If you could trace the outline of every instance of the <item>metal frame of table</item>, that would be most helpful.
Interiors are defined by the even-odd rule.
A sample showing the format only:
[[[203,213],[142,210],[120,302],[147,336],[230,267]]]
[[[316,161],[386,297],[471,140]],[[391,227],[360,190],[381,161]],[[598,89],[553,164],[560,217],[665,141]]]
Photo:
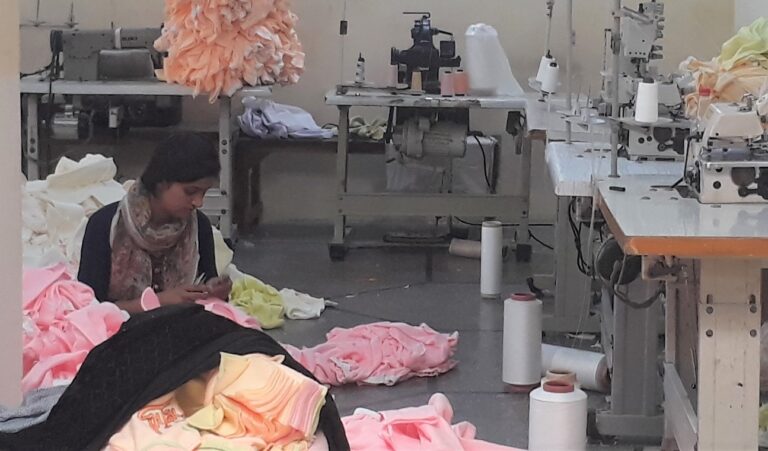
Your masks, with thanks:
[[[576,250],[569,223],[569,210],[571,199],[578,197],[593,197],[596,192],[596,182],[601,179],[607,179],[610,173],[610,148],[608,144],[582,142],[578,143],[552,142],[545,147],[545,158],[557,200],[554,250],[555,266],[552,274],[534,275],[536,282],[547,288],[554,288],[554,311],[543,318],[543,330],[553,332],[597,332],[601,331],[599,318],[589,316],[590,299],[583,296],[590,282],[576,267]],[[625,175],[657,174],[664,175],[682,175],[683,167],[682,162],[653,161],[633,161],[622,158],[619,162],[619,173]],[[595,148],[608,150],[594,150]]]
[[[348,246],[346,238],[346,216],[502,216],[516,213],[520,216],[517,238],[518,258],[525,254],[530,258],[530,249],[528,229],[531,156],[530,138],[524,137],[521,152],[523,170],[521,174],[523,189],[522,195],[499,195],[495,194],[479,195],[443,193],[352,193],[348,191],[349,115],[351,107],[387,107],[472,109],[488,109],[518,113],[525,119],[528,99],[525,95],[504,97],[443,97],[431,95],[412,95],[408,93],[372,92],[338,94],[335,89],[326,94],[326,104],[336,106],[339,111],[339,129],[336,172],[337,196],[333,238],[329,245],[329,251],[332,259],[343,259]]]
[[[23,151],[27,165],[27,176],[29,180],[38,180],[42,175],[40,166],[48,163],[47,156],[42,154],[39,147],[38,112],[39,99],[50,92],[55,95],[88,96],[167,96],[190,97],[194,94],[192,88],[156,81],[79,81],[57,80],[50,84],[47,80],[41,80],[37,77],[29,77],[21,80],[22,101],[26,108],[26,119],[25,124],[26,138]],[[232,195],[233,191],[232,180],[234,141],[238,134],[233,126],[231,107],[231,97],[223,96],[218,98],[219,107],[218,128],[218,146],[221,169],[219,187],[208,192],[202,211],[211,217],[218,220],[220,230],[226,239],[232,239],[235,234],[232,218]],[[271,97],[271,87],[250,87],[239,90],[238,94],[250,96],[263,97]]]
[[[756,204],[702,205],[695,199],[683,197],[677,190],[668,188],[677,178],[654,176],[626,176],[618,179],[599,182],[598,202],[607,222],[626,254],[643,256],[645,265],[661,257],[679,269],[673,277],[659,277],[666,282],[665,334],[666,338],[663,377],[665,424],[663,449],[700,450],[757,450],[759,394],[761,304],[762,278],[768,263],[768,205]]]

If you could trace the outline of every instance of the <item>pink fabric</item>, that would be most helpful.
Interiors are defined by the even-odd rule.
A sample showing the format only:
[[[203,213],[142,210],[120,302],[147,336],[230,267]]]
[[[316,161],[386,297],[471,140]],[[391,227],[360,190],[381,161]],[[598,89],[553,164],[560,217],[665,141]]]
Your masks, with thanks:
[[[155,43],[156,50],[169,52],[164,61],[164,70],[158,75],[167,81],[181,84],[194,88],[194,93],[207,92],[212,102],[221,94],[231,96],[244,85],[295,84],[303,72],[305,55],[295,30],[297,18],[289,9],[287,0],[222,0],[201,2],[190,0],[166,0],[163,34]]]
[[[44,388],[70,381],[75,375],[90,350],[116,333],[128,316],[112,303],[97,303],[90,287],[71,279],[63,264],[52,267],[25,271],[23,277],[24,344],[22,389],[26,392],[38,388]]]
[[[203,306],[206,310],[212,313],[226,318],[244,327],[261,330],[261,325],[257,319],[250,316],[238,308],[226,302],[219,299],[212,298],[197,301],[196,303]],[[145,312],[160,307],[159,299],[153,288],[146,288],[142,294],[140,303]]]
[[[470,423],[464,422],[451,426],[453,411],[451,404],[445,395],[438,393],[432,396],[428,405],[381,412],[358,412],[342,419],[350,445],[351,451],[392,451],[409,450],[432,451],[515,451],[515,448],[495,444],[476,439],[476,428]]]
[[[335,328],[327,336],[327,342],[311,348],[299,349],[289,345],[283,345],[293,357],[315,375],[320,382],[333,385],[342,385],[348,383],[393,385],[398,382],[414,376],[433,376],[449,371],[458,363],[451,359],[458,343],[458,333],[442,334],[435,331],[425,324],[414,326],[402,323],[381,322],[359,326],[349,329]]]

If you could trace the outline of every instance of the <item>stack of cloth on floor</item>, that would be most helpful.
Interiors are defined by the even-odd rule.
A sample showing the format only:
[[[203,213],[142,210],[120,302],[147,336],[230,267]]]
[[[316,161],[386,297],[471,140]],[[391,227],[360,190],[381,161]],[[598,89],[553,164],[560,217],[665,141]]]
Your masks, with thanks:
[[[249,136],[257,138],[284,138],[307,139],[313,138],[318,139],[331,139],[335,134],[335,130],[320,128],[309,113],[296,106],[280,104],[267,99],[252,97],[245,97],[242,102],[245,107],[245,111],[239,118],[239,122],[242,132]]]
[[[164,60],[164,69],[158,73],[158,77],[167,81],[192,87],[195,94],[208,93],[212,103],[220,94],[231,96],[244,85],[296,84],[303,72],[305,55],[295,30],[297,18],[289,9],[287,0],[219,0],[215,1],[175,0],[166,0],[164,25],[161,37],[154,43],[157,51],[169,53]]]
[[[451,425],[453,409],[447,397],[440,393],[432,395],[427,405],[380,412],[359,408],[351,415],[342,419],[352,451],[403,451],[408,450],[431,451],[515,451],[515,448],[495,444],[476,439],[476,428],[469,421]]]
[[[332,385],[340,385],[351,383],[378,385],[392,385],[412,377],[423,377],[436,376],[451,370],[458,363],[452,359],[458,343],[458,333],[446,334],[438,333],[425,324],[416,326],[400,323],[381,322],[357,326],[351,329],[335,328],[327,334],[327,342],[311,348],[299,349],[289,345],[285,345],[288,352],[321,382]]]
[[[741,101],[744,95],[749,94],[759,96],[768,89],[768,18],[763,17],[758,19],[749,26],[741,28],[735,36],[723,44],[720,56],[707,62],[690,57],[681,63],[680,70],[691,75],[695,83],[695,91],[685,97],[686,115],[693,118],[704,113],[698,111],[700,93],[705,92],[709,93],[711,103],[721,102],[725,103]]]
[[[65,157],[61,158],[54,171],[46,180],[25,182],[22,192],[22,227],[23,259],[25,267],[42,267],[64,262],[71,272],[75,272],[79,264],[81,245],[88,217],[101,207],[119,201],[125,195],[125,189],[114,180],[117,170],[113,160],[99,155],[87,155],[81,160],[76,162]]]
[[[264,449],[305,450],[314,446],[321,450],[325,442],[315,439],[315,432],[322,432],[329,450],[348,450],[349,446],[334,401],[323,387],[274,340],[260,331],[245,328],[194,305],[165,307],[133,316],[115,335],[89,352],[76,377],[63,393],[45,421],[13,433],[0,433],[0,449],[32,451],[40,450],[83,451],[106,449],[145,449],[156,445],[172,449],[202,449],[213,450]]]

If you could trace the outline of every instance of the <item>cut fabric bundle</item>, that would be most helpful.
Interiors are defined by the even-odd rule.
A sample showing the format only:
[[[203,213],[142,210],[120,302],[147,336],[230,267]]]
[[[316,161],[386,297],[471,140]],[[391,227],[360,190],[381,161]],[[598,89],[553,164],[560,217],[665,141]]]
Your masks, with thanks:
[[[116,333],[129,316],[113,304],[97,302],[90,287],[71,279],[64,265],[58,265],[50,268],[26,270],[23,277],[23,310],[24,316],[22,389],[25,393],[35,389],[67,384],[73,379],[90,350]]]
[[[332,385],[340,385],[351,383],[379,385],[392,385],[412,377],[427,377],[439,375],[452,369],[458,363],[452,359],[458,343],[458,332],[447,334],[438,333],[425,324],[414,326],[402,323],[381,322],[357,326],[351,329],[335,328],[327,334],[327,342],[311,348],[300,349],[290,346],[285,347],[293,357],[314,374],[320,382]]]
[[[220,94],[231,96],[244,85],[296,84],[303,72],[305,55],[295,30],[297,16],[289,10],[287,0],[165,0],[165,19],[161,37],[155,43],[155,49],[169,54],[164,60],[164,69],[157,74],[160,79],[194,88],[194,94],[207,93],[212,103]]]
[[[77,162],[64,157],[59,161],[54,172],[46,180],[26,182],[22,192],[22,236],[24,263],[25,267],[43,267],[64,262],[73,273],[79,264],[80,247],[88,217],[99,208],[120,200],[125,194],[123,187],[113,179],[118,171],[112,158],[89,154]]]
[[[380,412],[376,412],[365,409],[357,409],[354,414],[342,419],[352,451],[394,451],[409,450],[432,451],[516,451],[516,448],[495,444],[476,439],[476,429],[470,422],[462,422],[451,426],[453,409],[447,397],[440,392],[432,395],[427,405]]]
[[[260,330],[261,326],[257,319],[249,316],[238,308],[222,300],[213,298],[197,300],[195,303],[204,307],[207,311],[230,320],[243,327]],[[146,288],[142,294],[140,304],[144,312],[153,310],[161,307],[157,293],[151,288]]]
[[[282,364],[283,356],[270,357],[260,354],[241,356],[222,353],[219,368],[211,374],[195,378],[173,392],[157,399],[135,413],[121,431],[111,437],[105,451],[129,451],[159,447],[183,450],[220,449],[224,450],[281,449],[307,450],[313,441],[320,413],[327,391],[322,385]]]
[[[305,139],[313,138],[320,139],[328,139],[334,136],[336,131],[319,127],[311,115],[304,110],[296,106],[280,104],[268,99],[249,97],[245,97],[242,102],[245,107],[244,113],[238,118],[242,132],[249,136],[257,138],[264,138],[269,137],[282,139],[286,138]]]

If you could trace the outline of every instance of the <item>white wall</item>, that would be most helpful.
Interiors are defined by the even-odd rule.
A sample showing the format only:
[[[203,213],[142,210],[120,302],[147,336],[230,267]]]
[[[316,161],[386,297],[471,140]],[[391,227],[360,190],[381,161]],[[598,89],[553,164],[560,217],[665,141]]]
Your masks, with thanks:
[[[21,279],[22,275],[21,242],[21,196],[20,153],[17,149],[21,148],[19,90],[19,53],[18,8],[17,0],[0,0],[0,66],[0,135],[3,141],[4,147],[0,155],[0,190],[3,194],[0,198],[0,209],[3,213],[3,218],[0,222],[0,246],[3,250],[3,255],[0,261],[0,296],[2,308],[0,312],[0,378],[0,404],[8,406],[15,405],[21,400],[22,352],[22,326]]]
[[[344,79],[351,78],[358,51],[366,56],[368,79],[374,80],[383,73],[388,64],[390,46],[408,47],[411,19],[400,13],[405,10],[427,10],[432,12],[434,25],[457,34],[459,55],[465,56],[461,37],[469,24],[486,21],[497,28],[515,74],[522,85],[535,71],[544,49],[545,0],[387,0],[346,0],[349,35],[343,40],[345,52]],[[313,114],[319,123],[337,122],[336,111],[324,105],[323,95],[340,80],[341,39],[338,35],[338,23],[343,13],[345,0],[293,0],[294,10],[299,16],[298,32],[307,53],[307,71],[298,86],[276,89],[275,100],[301,106]],[[272,156],[265,161],[262,182],[265,195],[265,221],[279,221],[294,219],[329,219],[334,195],[332,154],[313,155],[309,148],[306,154]],[[674,70],[682,59],[690,55],[708,59],[717,54],[722,43],[733,33],[733,0],[668,0],[666,4],[667,23],[663,70]],[[580,87],[583,92],[599,90],[599,73],[602,57],[603,30],[610,25],[610,0],[575,0],[575,25],[578,34],[574,62],[574,89]],[[156,26],[162,19],[162,0],[135,0],[128,2],[113,0],[75,0],[76,17],[83,27],[108,27],[111,21],[120,26]],[[23,67],[28,70],[43,66],[47,61],[47,33],[39,30],[24,29],[22,33]],[[353,162],[362,172],[355,179],[363,189],[382,186],[384,169],[377,158],[355,156]],[[543,219],[552,217],[551,196],[539,154],[533,180],[544,207],[532,209],[532,214]],[[564,2],[557,1],[552,39],[555,56],[564,60],[566,44]],[[185,106],[186,120],[191,123],[211,123],[216,113],[201,100]],[[69,2],[58,0],[42,0],[45,20],[60,22],[66,19]],[[513,190],[519,177],[514,157],[503,162],[503,188]],[[486,132],[497,133],[503,129],[503,116],[478,116],[475,126]],[[34,15],[34,0],[25,0],[22,17],[29,19]],[[367,116],[384,115],[382,110],[358,110]],[[288,199],[284,193],[293,189],[295,199]],[[626,1],[627,5],[635,7],[637,3]]]
[[[734,0],[734,31],[753,22],[757,18],[763,16],[768,17],[768,1],[764,0]]]

